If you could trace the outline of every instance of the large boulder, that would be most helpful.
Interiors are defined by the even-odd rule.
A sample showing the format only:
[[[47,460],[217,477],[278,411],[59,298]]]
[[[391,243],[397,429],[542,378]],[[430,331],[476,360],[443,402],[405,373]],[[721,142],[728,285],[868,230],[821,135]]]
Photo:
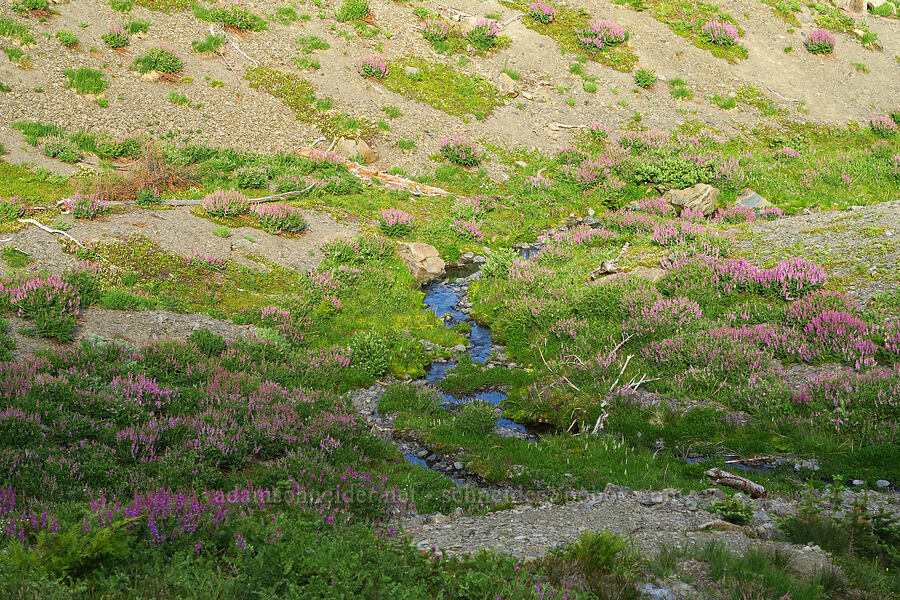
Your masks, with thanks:
[[[701,183],[692,187],[678,190],[667,190],[663,196],[663,200],[675,208],[679,212],[686,208],[692,208],[700,211],[706,216],[710,215],[714,212],[719,195],[719,190],[707,184]]]
[[[364,140],[353,140],[341,137],[337,142],[333,150],[338,155],[351,160],[360,161],[367,165],[376,162],[379,157],[369,146]]]
[[[436,248],[428,244],[416,242],[409,243],[401,242],[398,246],[398,253],[401,259],[410,271],[418,284],[423,285],[443,276],[445,272],[445,262],[440,257]]]

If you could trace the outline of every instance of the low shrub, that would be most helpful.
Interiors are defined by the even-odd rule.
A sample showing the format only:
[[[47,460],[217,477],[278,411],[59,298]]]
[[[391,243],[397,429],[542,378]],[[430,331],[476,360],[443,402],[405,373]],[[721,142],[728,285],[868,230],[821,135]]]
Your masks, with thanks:
[[[221,0],[205,11],[201,10],[198,16],[204,20],[217,22],[224,27],[229,27],[239,31],[252,31],[256,32],[265,30],[267,26],[265,20],[252,12],[238,0]]]
[[[114,49],[124,47],[128,45],[130,40],[128,33],[123,27],[117,24],[111,24],[107,33],[102,35],[101,38],[109,47]]]
[[[81,160],[83,156],[77,149],[73,143],[63,138],[53,138],[43,146],[42,153],[46,156],[57,159],[63,162],[70,164],[75,163]]]
[[[368,376],[374,378],[380,377],[386,373],[390,364],[391,350],[391,342],[382,334],[372,330],[356,333],[351,339],[349,346],[351,350],[351,365],[356,367],[362,371]]]
[[[79,193],[75,193],[71,198],[67,199],[64,205],[72,214],[76,218],[93,219],[101,215],[109,213],[111,209],[110,205],[104,199],[100,194],[93,194],[83,195]]]
[[[533,2],[529,7],[528,15],[535,21],[544,24],[549,24],[553,22],[556,15],[556,11],[555,7],[547,3],[538,1],[539,2]]]
[[[11,197],[9,198],[0,198],[0,220],[5,221],[11,221],[19,218],[24,214],[25,209],[18,197]]]
[[[657,81],[657,77],[655,71],[647,69],[640,69],[635,72],[634,76],[635,84],[642,88],[649,88]]]
[[[870,120],[869,126],[873,133],[881,137],[891,137],[897,132],[900,127],[893,119],[885,116],[876,116]]]
[[[443,139],[440,145],[440,154],[452,163],[465,167],[476,166],[481,163],[482,158],[475,144],[462,136],[450,136]]]
[[[440,19],[435,19],[427,18],[420,25],[420,29],[424,38],[431,42],[441,42],[447,39],[449,31],[447,23]]]
[[[835,44],[835,37],[828,31],[824,29],[816,29],[808,34],[805,38],[804,45],[809,53],[816,54],[824,54],[833,52]]]
[[[372,78],[381,79],[387,76],[389,72],[386,59],[372,55],[360,59],[357,63],[357,70],[360,76],[367,78]]]
[[[381,230],[384,234],[390,237],[402,237],[409,234],[412,230],[413,216],[399,209],[390,208],[392,209],[383,209],[381,212],[380,224]]]
[[[187,339],[188,343],[193,343],[203,355],[210,357],[221,355],[226,346],[226,342],[222,336],[211,332],[208,329],[203,328],[193,331]]]
[[[174,52],[164,47],[158,46],[149,50],[142,56],[136,59],[132,65],[131,69],[143,74],[153,71],[164,74],[173,74],[182,70],[184,63],[182,59]]]
[[[64,46],[69,48],[73,48],[77,46],[79,42],[77,36],[73,33],[69,31],[63,30],[59,30],[55,35],[56,39]]]
[[[194,40],[191,44],[193,50],[198,53],[212,53],[217,52],[225,43],[227,39],[223,36],[209,34],[204,41]]]
[[[701,30],[700,37],[704,42],[726,47],[736,45],[739,41],[739,33],[737,28],[733,25],[725,21],[713,20],[705,23]]]
[[[220,190],[209,194],[203,200],[201,205],[208,215],[218,217],[231,217],[240,215],[247,212],[249,204],[245,196],[235,190]]]
[[[252,207],[251,211],[256,215],[263,229],[269,233],[278,234],[285,232],[292,233],[300,233],[305,230],[307,225],[305,221],[301,210],[286,204],[257,204]]]
[[[460,412],[454,419],[454,424],[456,428],[467,433],[478,435],[485,435],[492,432],[497,420],[494,407],[485,401],[477,400],[465,404]]]
[[[622,26],[607,20],[602,19],[593,22],[587,27],[582,29],[576,30],[576,35],[579,45],[588,52],[595,54],[602,51],[605,47],[618,45],[628,40],[628,34]]]
[[[496,20],[480,18],[476,22],[475,26],[466,34],[466,37],[473,47],[482,50],[486,50],[495,46],[497,42],[499,31],[499,26]]]
[[[161,203],[160,193],[158,189],[154,187],[141,186],[137,192],[135,201],[138,206],[151,206]]]
[[[753,519],[753,505],[733,497],[721,502],[715,502],[709,505],[707,510],[720,515],[724,520],[741,526],[749,524]]]

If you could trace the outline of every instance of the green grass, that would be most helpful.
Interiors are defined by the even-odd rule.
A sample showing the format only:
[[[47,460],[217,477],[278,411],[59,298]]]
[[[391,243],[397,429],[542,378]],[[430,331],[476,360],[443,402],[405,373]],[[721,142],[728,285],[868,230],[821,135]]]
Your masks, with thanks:
[[[27,167],[15,165],[0,161],[0,198],[19,197],[30,203],[41,205],[56,201],[70,192],[67,178],[51,174],[49,171],[32,169]]]
[[[343,0],[342,4],[335,12],[336,19],[340,22],[356,21],[362,19],[368,15],[370,10],[368,4],[363,0]]]
[[[17,40],[19,44],[24,46],[36,43],[36,39],[33,34],[29,25],[15,21],[7,17],[0,17],[0,36]]]
[[[296,41],[299,48],[305,54],[310,54],[318,50],[326,50],[330,48],[329,44],[317,36],[313,35],[299,36]]]
[[[714,95],[710,97],[710,102],[715,105],[724,110],[729,110],[733,108],[737,105],[737,101],[735,97],[724,97],[718,94],[714,94]]]
[[[342,113],[329,110],[320,110],[316,105],[316,100],[312,86],[309,81],[298,75],[262,66],[248,68],[245,76],[251,87],[260,89],[279,99],[294,112],[298,120],[315,125],[323,134],[333,137],[347,136],[352,137],[360,136],[366,139],[372,139],[378,131],[376,125],[366,120],[352,118]]]
[[[77,37],[74,33],[65,30],[61,30],[56,32],[55,36],[59,41],[62,45],[68,48],[73,48],[77,46],[79,42]]]
[[[528,28],[554,39],[563,51],[583,55],[584,51],[579,44],[575,31],[586,27],[592,20],[590,14],[583,9],[576,10],[562,5],[556,5],[556,16],[553,22],[547,25],[537,22],[527,15],[530,3],[525,0],[501,0],[503,5],[526,13],[521,22]],[[632,72],[638,60],[637,55],[627,42],[604,50],[587,58],[621,72]]]
[[[219,35],[213,35],[211,34],[207,36],[205,40],[195,40],[191,42],[192,49],[198,53],[216,53],[226,42],[226,37]]]
[[[416,146],[415,140],[400,139],[397,143],[398,148],[405,151],[409,151],[413,150]]]
[[[450,66],[414,56],[407,56],[389,63],[389,75],[380,81],[387,89],[412,100],[420,101],[453,116],[463,117],[472,114],[477,119],[482,119],[490,115],[496,107],[502,105],[503,100],[499,91],[488,81],[479,75],[468,75]],[[405,69],[408,65],[419,69],[419,77],[413,78],[406,75]]]
[[[90,94],[94,95],[102,93],[108,86],[101,71],[84,67],[77,69],[68,69],[63,72],[66,77],[66,88],[75,90],[78,94]]]
[[[731,46],[722,46],[706,42],[701,39],[701,31],[703,26],[707,21],[714,20],[726,21],[736,26],[740,34],[744,33],[734,18],[714,4],[704,2],[700,0],[642,0],[642,4],[646,6],[653,18],[665,24],[675,33],[690,40],[691,44],[699,48],[709,51],[718,58],[722,58],[732,63],[748,58],[748,49],[739,43]]]

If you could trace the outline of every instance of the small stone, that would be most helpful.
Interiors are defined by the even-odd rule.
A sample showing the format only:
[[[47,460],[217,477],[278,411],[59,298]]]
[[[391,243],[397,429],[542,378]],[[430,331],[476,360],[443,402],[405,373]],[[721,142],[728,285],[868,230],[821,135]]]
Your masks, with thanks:
[[[427,463],[428,462],[433,462],[438,459],[437,458],[436,454],[432,453],[425,459]]]
[[[463,465],[461,462],[457,461],[453,463],[453,468],[458,471],[464,470],[463,469]]]
[[[651,493],[653,494],[646,495],[640,498],[638,501],[641,505],[649,507],[654,506],[660,504],[664,501],[664,497],[659,493]]]
[[[497,80],[497,87],[501,93],[509,97],[514,97],[518,95],[519,91],[517,83],[506,73],[501,73]]]
[[[420,75],[420,70],[418,67],[407,65],[404,69],[406,76],[411,77],[416,77]]]
[[[851,482],[851,486],[858,487],[864,485],[865,482],[863,480],[855,479]]]
[[[881,488],[887,488],[890,486],[890,482],[887,480],[880,479],[875,482],[876,487]]]
[[[458,344],[452,348],[452,351],[456,353],[462,353],[466,351],[466,346],[462,344]]]
[[[774,206],[770,202],[751,189],[745,188],[736,201],[736,205],[756,210],[760,210]]]

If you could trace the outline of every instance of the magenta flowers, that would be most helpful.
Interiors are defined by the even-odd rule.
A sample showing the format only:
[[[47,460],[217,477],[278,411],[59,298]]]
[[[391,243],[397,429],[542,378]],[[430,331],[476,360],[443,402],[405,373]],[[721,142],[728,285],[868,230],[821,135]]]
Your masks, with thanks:
[[[587,28],[576,30],[576,36],[579,43],[584,49],[592,53],[596,53],[602,51],[605,47],[614,46],[625,42],[628,38],[628,34],[622,26],[607,20],[602,19],[592,22]]]
[[[408,234],[412,230],[413,220],[413,216],[405,211],[394,208],[382,209],[380,222],[382,232],[391,237],[401,237]]]
[[[890,137],[897,133],[900,128],[892,119],[886,116],[879,115],[871,119],[869,125],[872,132],[881,137]]]
[[[64,205],[72,214],[75,218],[93,219],[100,215],[110,212],[110,204],[104,200],[102,195],[96,193],[92,194],[83,195],[79,193],[74,193],[71,198],[67,199]]]
[[[739,33],[737,28],[733,25],[725,21],[713,20],[705,23],[701,30],[700,37],[705,42],[721,46],[733,46],[739,42]]]
[[[833,52],[835,44],[835,37],[828,31],[824,29],[816,29],[809,33],[805,38],[804,45],[809,53],[816,54],[825,54]]]
[[[475,143],[461,136],[452,136],[443,138],[441,142],[439,150],[441,155],[451,162],[461,166],[477,166],[481,161],[481,155],[477,149]]]
[[[292,233],[296,234],[304,231],[307,225],[301,210],[286,204],[257,204],[252,207],[251,211],[257,216],[261,225],[265,231],[276,234],[285,233]]]
[[[438,19],[426,18],[420,25],[420,29],[425,39],[432,42],[441,42],[446,40],[448,36],[449,30],[448,26],[445,21]]]
[[[373,55],[369,55],[357,61],[357,70],[360,76],[367,78],[381,79],[387,76],[389,72],[386,59],[382,57],[377,57]]]
[[[549,24],[554,21],[556,13],[555,7],[545,2],[539,2],[533,2],[529,7],[529,16],[537,22],[544,24]]]
[[[204,198],[201,205],[208,215],[219,217],[231,217],[243,214],[247,211],[249,204],[246,197],[236,190],[220,190],[209,194]]]

